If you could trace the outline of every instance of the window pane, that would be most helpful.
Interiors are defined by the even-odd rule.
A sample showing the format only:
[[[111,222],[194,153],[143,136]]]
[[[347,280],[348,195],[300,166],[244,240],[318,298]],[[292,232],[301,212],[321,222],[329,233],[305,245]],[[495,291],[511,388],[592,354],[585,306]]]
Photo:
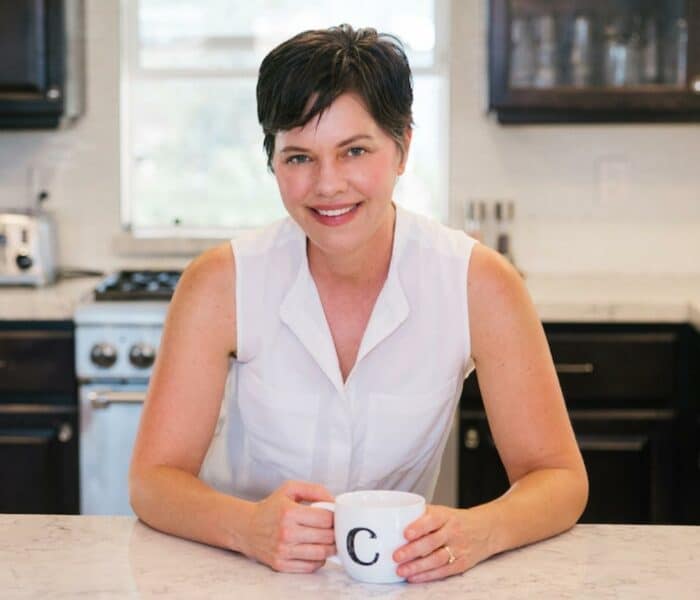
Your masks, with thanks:
[[[402,39],[413,67],[431,67],[434,60],[435,29],[433,0],[352,0],[326,0],[322,3],[301,3],[288,0],[272,0],[244,2],[227,0],[140,0],[138,13],[140,45],[139,62],[141,67],[156,69],[256,69],[266,53],[274,46],[302,30],[349,23],[356,27],[368,26],[397,35]]]
[[[401,205],[414,211],[446,222],[448,209],[446,176],[447,150],[446,127],[443,123],[447,108],[442,106],[442,101],[447,95],[445,79],[439,76],[415,76],[414,81],[414,102],[413,106],[414,130],[406,171],[399,179],[395,192],[395,198]]]
[[[212,78],[191,80],[178,78],[170,80],[136,80],[131,83],[131,122],[132,156],[130,190],[133,228],[138,229],[160,229],[181,228],[191,235],[193,229],[241,228],[259,226],[285,215],[274,177],[267,169],[262,143],[263,135],[256,116],[254,79]],[[442,156],[446,145],[440,119],[439,99],[446,97],[440,86],[445,85],[439,76],[416,76],[415,81],[414,121],[415,130],[406,171],[399,181],[396,192],[396,200],[412,210],[444,220],[448,208]]]
[[[256,227],[283,214],[274,178],[267,170],[262,144],[262,132],[257,120],[255,105],[255,79],[217,79],[193,80],[184,79],[136,81],[132,83],[132,101],[137,110],[132,111],[132,171],[131,192],[133,200],[132,218],[135,227],[165,227],[176,225],[184,227]]]
[[[140,30],[125,38],[139,47],[124,56],[135,57],[138,64],[127,64],[127,124],[128,128],[124,190],[129,224],[138,235],[226,236],[231,230],[259,226],[285,215],[274,177],[267,169],[255,104],[255,86],[259,62],[272,47],[299,31],[349,22],[358,27],[369,25],[398,35],[405,44],[414,72],[414,110],[415,130],[406,171],[398,182],[395,198],[401,205],[445,221],[447,214],[446,155],[446,79],[436,70],[434,0],[356,0],[352,2],[329,0],[318,6],[293,4],[288,0],[259,0],[255,2],[232,2],[228,0],[125,0],[133,6]]]

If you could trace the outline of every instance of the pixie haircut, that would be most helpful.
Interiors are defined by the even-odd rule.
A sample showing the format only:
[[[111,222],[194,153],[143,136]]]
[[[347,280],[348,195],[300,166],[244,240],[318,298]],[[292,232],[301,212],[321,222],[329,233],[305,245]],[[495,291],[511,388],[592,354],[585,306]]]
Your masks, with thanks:
[[[405,152],[403,135],[412,125],[412,107],[413,93],[410,67],[400,39],[392,35],[381,33],[372,28],[355,29],[344,24],[337,27],[302,32],[274,48],[261,62],[256,90],[258,118],[264,133],[263,147],[266,153],[268,166],[271,170],[276,133],[302,126],[325,111],[339,95],[350,91],[358,95],[375,121],[397,144],[401,152]]]

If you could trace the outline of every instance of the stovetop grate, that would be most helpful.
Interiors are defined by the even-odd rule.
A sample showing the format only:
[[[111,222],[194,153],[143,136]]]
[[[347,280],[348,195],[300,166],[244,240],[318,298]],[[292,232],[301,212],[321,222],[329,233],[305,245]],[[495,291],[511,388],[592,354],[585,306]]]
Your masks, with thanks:
[[[170,300],[181,275],[181,271],[165,270],[123,270],[110,275],[97,285],[95,289],[95,300],[100,301],[149,300]]]

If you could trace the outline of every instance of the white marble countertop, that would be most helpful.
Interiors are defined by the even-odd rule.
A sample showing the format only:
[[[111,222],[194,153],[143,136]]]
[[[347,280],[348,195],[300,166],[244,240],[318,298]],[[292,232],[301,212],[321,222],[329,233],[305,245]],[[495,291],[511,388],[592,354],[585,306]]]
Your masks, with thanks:
[[[676,323],[689,322],[700,330],[700,276],[679,276],[607,275],[594,274],[570,276],[562,275],[534,275],[527,275],[526,284],[543,322],[647,322]]]
[[[541,319],[545,322],[656,322],[676,323],[689,322],[700,330],[700,276],[662,276],[588,274],[571,276],[528,274],[526,284],[534,301]],[[75,308],[80,301],[86,298],[101,278],[64,279],[54,285],[43,288],[0,287],[0,320],[54,320],[71,319]]]
[[[137,598],[141,597],[266,599],[273,598],[492,598],[565,598],[700,599],[700,527],[658,526],[583,525],[552,539],[494,557],[460,576],[428,584],[361,584],[350,579],[341,568],[330,563],[312,575],[279,574],[238,554],[161,534],[130,517],[0,515],[0,595],[3,599],[58,598]]]
[[[89,296],[101,277],[82,277],[71,279],[61,279],[54,284],[48,286],[35,288],[19,286],[0,287],[0,320],[72,320],[74,311],[78,303]]]

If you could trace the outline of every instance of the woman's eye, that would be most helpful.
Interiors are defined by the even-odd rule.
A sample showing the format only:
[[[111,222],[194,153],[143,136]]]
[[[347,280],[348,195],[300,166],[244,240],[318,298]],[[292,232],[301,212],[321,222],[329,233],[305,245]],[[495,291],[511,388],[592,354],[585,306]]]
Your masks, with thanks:
[[[366,151],[364,148],[360,147],[353,147],[348,150],[348,154],[351,156],[359,156],[363,155]]]
[[[305,155],[294,155],[289,157],[286,161],[287,164],[301,164],[307,162],[309,159],[309,157]]]

